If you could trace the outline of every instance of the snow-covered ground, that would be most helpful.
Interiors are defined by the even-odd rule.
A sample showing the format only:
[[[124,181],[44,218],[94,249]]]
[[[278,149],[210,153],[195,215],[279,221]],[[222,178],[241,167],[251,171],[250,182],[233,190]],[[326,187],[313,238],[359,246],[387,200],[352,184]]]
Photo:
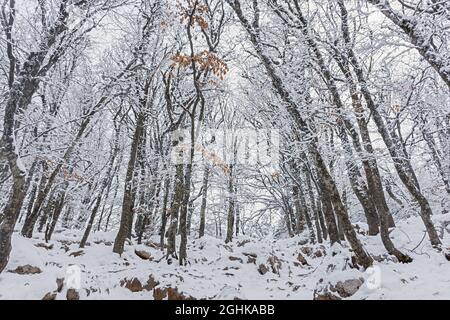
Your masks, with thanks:
[[[176,261],[169,265],[156,245],[157,237],[142,245],[128,244],[122,257],[112,253],[112,243],[116,234],[98,232],[91,235],[88,246],[80,252],[78,245],[81,233],[66,230],[57,232],[47,248],[42,245],[43,236],[38,234],[32,239],[26,239],[15,233],[13,241],[13,249],[9,264],[0,277],[0,299],[41,299],[48,293],[53,293],[57,299],[66,299],[67,288],[71,286],[78,287],[79,299],[152,299],[159,294],[165,295],[164,288],[171,288],[185,297],[200,299],[313,299],[315,289],[328,283],[335,284],[339,281],[363,278],[365,282],[350,299],[450,299],[450,264],[442,253],[432,249],[424,232],[424,228],[420,218],[415,217],[399,223],[391,235],[396,246],[415,260],[409,264],[396,263],[394,258],[386,256],[379,237],[368,237],[358,234],[370,254],[378,256],[373,268],[365,272],[351,267],[351,255],[346,246],[330,248],[328,244],[305,245],[302,236],[286,239],[255,239],[240,237],[227,245],[221,240],[207,236],[201,239],[191,239],[188,249],[189,265],[180,267]],[[42,272],[34,274],[21,274],[10,272],[23,265],[38,267]],[[433,217],[439,230],[442,221],[450,221],[450,214]],[[152,255],[148,261],[136,256],[135,250],[141,250]],[[444,229],[444,247],[449,248],[450,233]],[[63,288],[57,291],[57,278],[65,279]]]

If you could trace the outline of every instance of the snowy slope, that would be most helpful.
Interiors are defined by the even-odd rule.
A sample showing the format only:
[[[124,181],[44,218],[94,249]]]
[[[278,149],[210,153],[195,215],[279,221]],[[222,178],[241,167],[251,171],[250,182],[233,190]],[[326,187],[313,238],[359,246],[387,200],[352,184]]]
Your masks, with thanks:
[[[268,239],[254,239],[242,237],[227,245],[221,240],[207,236],[201,239],[192,239],[188,247],[189,265],[180,267],[176,261],[168,266],[162,251],[155,246],[156,238],[142,245],[128,245],[122,257],[112,253],[112,244],[115,234],[98,232],[92,235],[88,246],[80,253],[77,245],[82,234],[66,230],[57,233],[49,244],[52,248],[42,247],[42,235],[37,234],[35,239],[26,239],[16,234],[14,238],[12,255],[6,270],[0,276],[0,299],[42,299],[48,292],[55,292],[57,299],[66,299],[67,288],[72,284],[73,265],[80,270],[79,299],[154,299],[154,284],[146,287],[149,276],[158,283],[156,289],[172,288],[186,297],[201,299],[312,299],[319,282],[332,284],[349,279],[365,278],[365,284],[349,299],[450,299],[450,262],[446,260],[443,254],[432,249],[424,235],[420,218],[414,217],[400,223],[391,235],[398,247],[413,258],[414,262],[406,265],[394,262],[395,258],[380,259],[385,254],[379,238],[359,235],[367,250],[382,262],[375,262],[374,269],[365,272],[351,267],[351,255],[347,248],[337,246],[330,248],[328,244],[306,245],[301,237],[278,240]],[[39,267],[42,272],[37,274],[17,274],[10,271],[24,265]],[[131,282],[136,277],[140,283],[134,293],[126,287],[125,279]],[[56,292],[56,278],[66,278],[62,292]],[[135,250],[143,250],[151,255],[150,260],[144,260],[136,255]],[[449,215],[434,217],[437,224],[450,219]],[[448,248],[449,236],[448,230],[443,230],[445,244]],[[299,252],[306,261],[299,258]]]

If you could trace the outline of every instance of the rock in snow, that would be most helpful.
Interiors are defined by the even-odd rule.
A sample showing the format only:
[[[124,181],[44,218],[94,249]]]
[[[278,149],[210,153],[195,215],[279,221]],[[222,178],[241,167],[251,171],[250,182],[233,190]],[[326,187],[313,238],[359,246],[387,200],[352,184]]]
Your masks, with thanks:
[[[80,300],[80,296],[77,290],[71,288],[67,290],[66,295],[66,299],[69,300]]]
[[[42,272],[40,268],[33,266],[29,265],[26,265],[22,266],[18,266],[15,270],[11,270],[10,272],[22,275],[34,274],[38,274]]]
[[[144,260],[150,260],[151,258],[150,252],[149,254],[148,252],[141,250],[135,250],[135,254],[139,257]]]

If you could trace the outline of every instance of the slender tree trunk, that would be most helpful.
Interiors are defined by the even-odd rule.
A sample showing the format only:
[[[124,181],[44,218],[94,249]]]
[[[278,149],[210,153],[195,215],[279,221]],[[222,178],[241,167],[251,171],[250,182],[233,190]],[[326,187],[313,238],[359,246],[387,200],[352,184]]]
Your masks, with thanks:
[[[121,127],[116,125],[115,124],[115,129],[114,148],[111,154],[109,161],[108,160],[109,166],[107,172],[104,179],[104,185],[102,185],[102,190],[106,187],[104,203],[101,212],[97,225],[97,231],[100,231],[102,221],[107,200],[108,200],[113,180],[115,175],[119,169],[119,166],[122,160],[122,154],[117,161],[115,161],[120,150],[119,141],[120,135],[120,131]]]
[[[128,163],[125,181],[125,189],[123,199],[121,218],[118,234],[115,239],[113,250],[114,253],[123,254],[125,241],[131,232],[134,206],[136,184],[133,180],[138,151],[144,130],[145,118],[144,110],[141,110],[137,117],[135,131],[133,137],[130,153],[130,158]]]
[[[361,265],[366,268],[372,265],[373,260],[364,249],[355,232],[352,225],[345,207],[342,203],[338,190],[321,157],[317,150],[311,147],[310,149],[318,171],[319,181],[321,188],[326,196],[332,204],[336,214],[341,220],[345,235],[346,238],[355,253],[357,262]],[[328,225],[328,231],[333,244],[332,236],[334,239],[338,239],[337,230],[330,231],[330,227]]]
[[[329,236],[331,244],[333,244],[340,241],[337,222],[334,213],[333,207],[331,201],[330,195],[325,188],[324,184],[321,180],[318,172],[319,196],[321,199],[321,205],[322,211],[324,218],[324,226],[326,226],[327,234]]]
[[[102,196],[101,192],[97,197],[92,211],[87,224],[86,228],[79,245],[80,248],[84,248],[88,239],[90,233],[98,210],[99,209],[102,197]]]
[[[47,223],[49,219],[51,220],[53,212],[57,202],[58,202],[57,196],[57,192],[60,188],[56,187],[58,188],[53,188],[51,192],[50,193],[48,200],[46,204],[41,210],[42,212],[38,215],[40,215],[38,228],[38,232],[42,232]]]
[[[183,200],[184,192],[184,186],[183,179],[184,181],[183,168],[183,164],[175,164],[175,170],[174,193],[174,197],[170,209],[170,220],[169,227],[167,233],[167,249],[166,256],[168,263],[171,263],[173,258],[177,259],[176,248],[176,238],[178,222],[179,213],[181,205]]]
[[[299,196],[299,188],[297,185],[293,185],[292,189],[292,193],[295,211],[296,221],[296,233],[301,233],[304,231],[305,225],[305,217],[304,212],[305,214],[305,208],[301,206]]]
[[[291,208],[286,206],[286,207],[284,210],[283,208],[285,220],[286,226],[288,233],[289,237],[294,237],[294,233],[293,228],[291,216]]]
[[[34,200],[32,206],[28,206],[27,214],[26,214],[24,223],[22,227],[21,234],[26,237],[31,238],[35,222],[38,218],[40,210],[40,204],[38,203],[43,203],[45,199],[41,199],[44,197],[44,191],[48,181],[47,173],[48,167],[46,160],[41,160],[40,163],[43,171],[41,179],[38,186],[37,195]],[[39,208],[36,207],[39,206]]]
[[[206,216],[207,200],[208,187],[209,177],[209,166],[205,164],[203,175],[202,188],[202,197],[200,211],[200,219],[199,234],[199,238],[203,237],[205,233]]]
[[[373,261],[364,249],[357,237],[355,231],[352,226],[347,212],[341,201],[337,188],[320,154],[316,144],[317,142],[313,140],[309,145],[309,151],[314,161],[318,174],[320,183],[326,197],[330,197],[335,211],[337,215],[341,216],[344,224],[344,230],[348,241],[356,256],[357,262],[364,267],[369,267]],[[257,20],[252,24],[245,18],[238,0],[233,1],[227,0],[227,2],[232,8],[249,35],[255,51],[262,63],[266,71],[272,82],[274,88],[282,99],[286,104],[286,109],[300,130],[307,135],[311,134],[310,130],[307,124],[301,116],[296,105],[291,98],[289,93],[285,88],[281,79],[276,73],[271,61],[266,55],[260,43],[259,29],[254,27],[259,25]],[[329,230],[331,239],[332,231]]]
[[[235,203],[236,219],[236,223],[235,232],[236,238],[239,235],[240,231],[241,218],[240,215],[240,207],[238,202]]]
[[[179,222],[180,226],[179,228],[180,236],[179,261],[180,265],[187,265],[187,234],[188,236],[187,229],[187,218],[189,206],[190,198],[191,181],[192,169],[193,165],[192,164],[192,158],[186,166],[184,181],[183,194],[180,210],[180,218]]]
[[[166,231],[166,227],[168,215],[167,208],[169,198],[170,184],[170,179],[167,177],[165,180],[164,190],[163,203],[161,213],[161,217],[160,238],[160,248],[162,252],[164,249],[164,242]]]
[[[19,158],[18,151],[15,142],[15,128],[16,122],[15,115],[18,110],[24,110],[30,105],[32,97],[38,88],[40,82],[45,76],[47,72],[58,60],[58,58],[54,59],[48,63],[46,67],[42,68],[43,63],[49,52],[54,46],[57,41],[58,36],[67,30],[67,20],[70,16],[66,10],[66,3],[61,6],[54,24],[51,27],[52,32],[45,34],[38,46],[39,50],[31,52],[24,60],[21,68],[17,75],[14,82],[10,72],[9,82],[10,88],[5,105],[5,113],[3,125],[3,132],[0,142],[0,162],[6,160],[12,174],[13,182],[12,189],[7,203],[3,210],[4,217],[0,224],[0,272],[2,272],[7,265],[11,248],[11,239],[14,228],[19,216],[26,194],[26,174],[25,169]]]
[[[114,195],[112,199],[112,203],[110,206],[105,225],[104,231],[107,233],[110,220],[114,207],[115,200],[116,200],[119,188],[119,179],[117,175],[116,178],[116,189],[115,187]]]
[[[358,60],[352,49],[348,45],[347,50],[349,60],[354,70],[360,86],[361,91],[368,107],[372,113],[372,117],[383,140],[389,151],[395,167],[402,182],[410,193],[419,204],[421,209],[421,217],[423,221],[432,245],[436,247],[440,247],[441,243],[431,219],[432,211],[426,198],[421,191],[415,173],[407,156],[400,147],[396,138],[389,133],[377,106],[374,101],[367,85],[365,77]],[[345,30],[347,23],[343,23],[343,35],[346,43],[350,43],[348,28]],[[347,16],[344,4],[340,0],[341,16],[345,20]]]
[[[33,183],[32,188],[29,194],[28,206],[25,212],[25,217],[31,214],[31,213],[36,196],[37,192],[38,185],[37,183]],[[21,222],[21,218],[20,220],[19,218],[19,223]],[[21,217],[22,219],[23,214],[22,213]]]
[[[66,192],[68,184],[66,184],[61,192],[58,196],[57,200],[54,207],[53,213],[51,216],[51,220],[47,227],[45,234],[45,240],[46,242],[50,241],[51,238],[54,231],[60,215],[63,209],[64,204],[66,195]]]
[[[225,243],[228,243],[232,241],[234,228],[235,216],[234,218],[235,212],[235,198],[234,189],[233,178],[234,180],[233,173],[233,164],[230,164],[229,166],[228,189],[228,203],[227,224],[227,229]]]
[[[311,219],[308,210],[303,189],[298,185],[293,185],[293,195],[296,212],[297,220],[297,232],[301,233],[304,229],[305,223],[310,233],[310,239],[313,244],[315,241],[315,235]]]
[[[39,181],[38,175],[36,173],[35,175],[36,168],[39,164],[39,160],[35,159],[32,164],[30,168],[24,189],[25,189],[25,192],[28,192],[28,200],[28,204],[26,212],[26,217],[31,211],[35,199],[37,189],[37,185]],[[22,212],[19,218],[19,223],[20,223],[24,214],[23,210],[20,212]],[[30,192],[29,193],[28,191],[31,185],[32,187]]]
[[[405,154],[403,154],[402,149],[393,141],[393,137],[390,135],[380,114],[379,115],[378,107],[376,106],[368,89],[362,71],[354,57],[352,59],[352,65],[355,69],[361,86],[361,90],[368,106],[372,113],[374,121],[377,126],[379,134],[381,135],[390,153],[394,163],[395,168],[401,180],[414,199],[419,203],[421,210],[420,214],[428,233],[428,235],[433,246],[438,247],[440,246],[441,242],[431,220],[432,211],[427,200],[420,190],[415,174],[410,162]]]
[[[189,201],[188,209],[187,226],[187,235],[190,236],[191,232],[192,218],[194,213],[195,207],[194,209],[194,204],[192,200]]]
[[[19,216],[21,207],[25,197],[24,186],[25,188],[25,174],[20,165],[17,165],[17,156],[14,151],[6,149],[1,151],[7,153],[14,152],[14,155],[8,154],[8,162],[10,166],[10,169],[13,173],[13,184],[11,193],[8,201],[3,210],[3,214],[4,216],[0,224],[0,273],[4,270],[8,262],[11,249],[11,239],[14,229],[14,227]]]

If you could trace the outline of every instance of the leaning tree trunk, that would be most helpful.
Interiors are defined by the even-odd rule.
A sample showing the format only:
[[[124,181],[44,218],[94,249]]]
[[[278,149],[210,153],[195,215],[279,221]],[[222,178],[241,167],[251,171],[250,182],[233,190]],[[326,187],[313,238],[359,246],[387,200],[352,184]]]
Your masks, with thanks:
[[[364,211],[369,229],[369,234],[374,235],[378,234],[379,224],[379,218],[371,196],[357,165],[354,161],[353,153],[347,133],[345,129],[349,132],[354,147],[357,152],[361,154],[362,150],[359,139],[359,136],[356,130],[345,114],[344,105],[342,101],[335,82],[330,70],[327,66],[321,52],[313,38],[309,35],[307,22],[298,10],[298,16],[302,25],[301,30],[306,40],[307,45],[311,50],[313,54],[325,81],[327,87],[331,94],[333,102],[336,106],[339,117],[337,132],[342,144],[342,146],[345,151],[345,162],[350,183],[353,191],[357,197]]]
[[[320,183],[323,187],[324,193],[328,194],[331,199],[335,211],[337,215],[341,216],[344,226],[345,235],[351,247],[355,253],[357,262],[364,267],[368,267],[372,264],[373,260],[367,253],[358,239],[355,231],[352,226],[346,209],[342,204],[336,185],[327,168],[320,154],[316,141],[312,140],[309,145],[309,149],[317,169]],[[272,82],[274,88],[282,99],[286,104],[286,108],[293,121],[302,132],[308,136],[312,134],[307,124],[299,112],[297,106],[291,98],[289,93],[284,86],[282,80],[276,73],[271,60],[266,55],[264,50],[261,45],[261,41],[259,37],[259,29],[254,27],[259,25],[257,20],[252,24],[246,19],[242,11],[239,0],[232,1],[228,0],[226,1],[232,8],[249,35],[257,55],[262,63],[266,71]]]
[[[349,61],[354,70],[357,79],[360,85],[360,89],[368,107],[372,113],[372,117],[383,140],[390,154],[397,172],[402,182],[413,197],[421,207],[421,217],[423,221],[432,245],[436,247],[440,247],[441,243],[431,219],[432,211],[427,199],[422,193],[411,164],[403,150],[403,148],[399,148],[399,144],[396,137],[392,136],[387,129],[378,107],[373,99],[368,87],[363,71],[355,54],[351,47],[348,44],[347,51]],[[347,13],[343,1],[339,1],[339,5],[341,10],[341,16],[344,21],[343,26],[343,33],[344,39],[347,44],[351,43],[349,35],[348,28],[346,21]],[[374,0],[378,5],[381,1]]]
[[[304,226],[305,222],[309,231],[311,243],[315,243],[315,234],[312,223],[311,219],[306,202],[304,193],[302,187],[299,185],[293,185],[293,192],[294,204],[296,212],[297,222],[297,232],[300,233],[304,230]]]
[[[328,236],[329,236],[331,245],[337,242],[340,242],[339,232],[338,231],[338,227],[332,204],[331,199],[329,194],[325,188],[324,184],[317,172],[317,178],[319,187],[318,192],[321,200],[320,202],[324,219],[324,226]]]
[[[29,171],[25,186],[24,187],[25,192],[28,193],[28,204],[26,212],[28,216],[29,211],[30,213],[34,202],[37,190],[37,186],[39,179],[38,175],[36,173],[35,175],[36,168],[40,162],[36,159],[35,159],[32,164]],[[23,210],[18,221],[20,223],[24,214]],[[30,192],[29,190],[30,186],[32,187]]]
[[[25,216],[25,217],[31,214],[33,206],[35,200],[38,187],[38,184],[36,180],[33,184],[32,182],[32,188],[29,194],[28,199],[29,197],[27,208],[25,212]],[[22,217],[24,214],[23,212],[21,217],[22,219]],[[20,220],[19,218],[19,224],[21,221],[21,219]]]
[[[119,179],[117,174],[116,179],[116,185],[114,193],[112,200],[112,204],[110,205],[109,212],[107,216],[104,231],[107,232],[108,230],[108,228],[113,211],[114,207],[115,200],[116,200],[119,189]]]
[[[395,138],[388,131],[376,104],[373,100],[362,71],[356,58],[350,49],[349,51],[352,64],[361,86],[361,90],[366,101],[366,103],[372,113],[373,119],[377,127],[378,131],[387,147],[393,161],[396,170],[403,184],[420,206],[421,210],[420,215],[426,228],[431,244],[436,247],[440,247],[441,243],[435,228],[431,220],[432,212],[428,201],[421,191],[417,180],[416,180],[414,171],[410,162],[402,150],[394,140]]]
[[[320,191],[317,187],[315,179],[313,182],[319,194],[316,200],[313,189],[311,181],[313,180],[312,174],[308,168],[304,165],[304,171],[306,178],[307,187],[309,196],[315,215],[316,224],[318,220],[319,225],[316,227],[318,231],[321,230],[321,238],[318,233],[318,239],[322,238],[327,241],[328,233],[322,211],[322,207],[320,197]],[[323,241],[318,241],[321,242]]]
[[[87,224],[87,226],[84,233],[79,245],[79,248],[84,248],[85,246],[91,230],[98,210],[101,202],[102,196],[101,192],[97,197],[96,200],[95,204],[93,208]]]
[[[41,210],[42,211],[43,211],[40,215],[39,223],[38,228],[38,232],[42,232],[47,223],[50,217],[50,221],[53,213],[53,211],[56,205],[57,200],[55,194],[60,189],[54,187],[50,193],[48,200],[46,204]]]
[[[6,155],[10,169],[13,175],[13,184],[11,193],[8,201],[3,210],[3,214],[4,216],[0,223],[0,272],[2,272],[6,266],[8,262],[11,249],[11,239],[17,219],[18,219],[23,202],[26,194],[25,190],[25,182],[26,184],[25,174],[18,162],[17,154],[14,149],[8,148],[13,145],[12,141],[8,143],[2,142],[2,155]],[[2,140],[9,139],[4,137],[3,136]]]
[[[27,217],[23,226],[22,231],[22,235],[26,237],[31,238],[36,223],[39,215],[40,210],[43,204],[54,184],[63,167],[70,159],[72,155],[79,143],[81,139],[85,136],[85,132],[95,112],[92,109],[83,119],[79,128],[77,134],[74,139],[65,151],[63,156],[54,169],[47,180],[46,179],[45,187],[40,190],[34,204],[33,209],[29,217]]]
[[[50,241],[51,238],[54,231],[60,215],[63,209],[64,204],[66,195],[67,184],[66,184],[58,197],[57,203],[54,207],[53,213],[51,217],[51,220],[47,227],[45,234],[45,240],[46,242]]]
[[[108,190],[112,180],[112,174],[114,166],[115,160],[119,151],[119,137],[120,129],[116,128],[115,133],[114,148],[108,160],[108,167],[106,171],[105,175],[102,181],[100,190],[98,194],[84,233],[79,246],[80,248],[84,248],[92,228],[95,219],[98,211],[100,207],[101,201],[106,188]],[[109,190],[105,193],[107,194]]]
[[[356,233],[352,225],[346,209],[341,200],[338,190],[319,153],[315,148],[310,148],[310,150],[318,171],[319,181],[322,187],[324,193],[328,194],[336,214],[341,220],[344,230],[345,236],[351,247],[355,253],[357,262],[359,264],[366,268],[372,265],[373,260],[370,256],[364,249],[361,243],[357,237]],[[331,239],[331,233],[329,230],[330,237]]]
[[[38,88],[41,80],[45,78],[47,71],[58,61],[60,56],[56,55],[47,64],[45,68],[41,68],[49,52],[55,45],[59,36],[67,30],[68,26],[67,21],[69,17],[67,10],[66,4],[60,6],[57,18],[49,30],[53,31],[44,35],[37,51],[33,51],[25,58],[14,82],[10,84],[10,88],[5,105],[5,113],[3,127],[3,132],[0,142],[0,161],[6,160],[13,177],[13,183],[10,196],[3,211],[4,218],[0,223],[0,273],[6,267],[11,249],[11,237],[26,195],[26,174],[25,169],[20,161],[17,149],[15,143],[15,128],[16,122],[15,115],[18,110],[24,110],[30,105],[32,97]]]
[[[374,203],[380,215],[383,213],[388,220],[388,227],[394,227],[395,225],[392,215],[389,210],[383,190],[382,182],[377,163],[374,157],[374,150],[372,144],[367,122],[364,116],[364,110],[359,96],[357,92],[357,88],[351,72],[347,57],[336,54],[335,58],[346,79],[349,88],[352,104],[360,131],[364,149],[372,157],[363,160],[363,164],[367,179],[369,191],[375,200]],[[352,44],[350,40],[350,36],[347,19],[348,15],[344,2],[339,0],[338,4],[341,10],[341,18],[342,20],[341,29],[344,41],[347,49],[352,49]]]

